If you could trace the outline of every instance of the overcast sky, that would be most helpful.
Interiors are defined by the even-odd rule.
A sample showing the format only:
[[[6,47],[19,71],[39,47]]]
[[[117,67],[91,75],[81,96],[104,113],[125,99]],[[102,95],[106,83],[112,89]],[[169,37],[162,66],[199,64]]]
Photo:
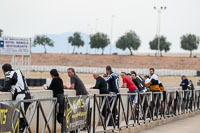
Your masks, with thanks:
[[[139,52],[144,52],[149,50],[149,41],[156,35],[157,14],[153,7],[161,5],[167,7],[167,9],[161,13],[161,34],[165,35],[172,44],[171,51],[174,52],[181,52],[180,45],[180,36],[187,33],[193,33],[200,36],[200,0],[0,0],[0,29],[4,29],[4,35],[16,37],[32,37],[38,34],[59,34],[67,32],[76,32],[76,31],[88,33],[101,32],[107,33],[109,36],[111,33],[111,16],[114,16],[113,21],[113,37],[112,41],[116,42],[117,38],[129,30],[133,30],[139,35],[143,45],[140,47]]]

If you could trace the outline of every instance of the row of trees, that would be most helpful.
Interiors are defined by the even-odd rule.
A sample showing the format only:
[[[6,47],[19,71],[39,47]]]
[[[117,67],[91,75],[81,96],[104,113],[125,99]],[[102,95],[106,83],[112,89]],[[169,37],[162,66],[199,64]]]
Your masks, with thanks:
[[[116,43],[116,47],[123,50],[129,49],[131,55],[133,55],[133,51],[136,51],[141,45],[141,41],[138,35],[133,31],[129,31],[119,38]],[[98,33],[90,35],[90,42],[89,40],[90,48],[102,49],[102,54],[104,54],[104,50],[110,43],[110,39],[109,39],[107,34],[101,33],[98,32]],[[192,57],[192,51],[198,49],[198,46],[200,41],[198,37],[196,35],[192,34],[187,34],[182,36],[181,36],[180,40],[181,46],[182,49],[190,51],[190,57]],[[42,45],[44,48],[45,53],[47,53],[46,46],[54,47],[54,43],[51,39],[44,35],[36,35],[34,39],[33,46]],[[78,48],[84,46],[85,43],[84,42],[79,32],[75,32],[72,36],[68,37],[68,43],[70,43],[73,47],[74,45],[73,53],[75,53],[75,48],[78,47]],[[160,54],[162,57],[162,52],[168,52],[170,49],[171,44],[167,39],[165,36],[160,36]],[[153,50],[158,50],[158,38],[156,35],[153,40],[149,42],[150,49]],[[3,30],[0,29],[0,37],[2,36]]]
[[[134,32],[133,31],[129,31],[119,38],[116,43],[116,47],[123,50],[129,49],[131,55],[133,55],[133,51],[137,51],[141,44],[141,42],[139,36]],[[91,35],[90,36],[90,41],[89,43],[91,48],[92,48],[102,49],[102,54],[103,54],[105,47],[109,45],[110,43],[110,41],[107,35],[103,33],[99,33],[98,31],[98,33]],[[182,49],[190,51],[190,57],[192,57],[192,51],[198,49],[199,39],[196,35],[192,34],[188,34],[181,36],[180,41],[181,39],[181,47]],[[84,42],[81,37],[80,33],[76,32],[73,35],[68,38],[68,42],[74,47],[73,54],[75,50],[75,47],[79,47],[84,46]],[[162,52],[168,52],[170,49],[171,44],[167,39],[165,36],[160,36],[160,52],[162,57]],[[150,49],[153,50],[158,50],[158,37],[156,36],[153,40],[149,42]]]

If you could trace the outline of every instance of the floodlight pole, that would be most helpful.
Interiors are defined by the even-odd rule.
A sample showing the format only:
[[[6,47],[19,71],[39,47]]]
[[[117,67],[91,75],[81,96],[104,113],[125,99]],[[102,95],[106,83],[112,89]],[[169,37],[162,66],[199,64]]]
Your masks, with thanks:
[[[114,15],[112,15],[111,18],[111,27],[110,40],[110,56],[112,53],[112,41],[113,31],[114,19]]]
[[[158,39],[158,49],[157,47],[158,51],[157,49],[158,64],[158,69],[160,65],[160,36],[161,38],[160,34],[160,31],[161,27],[160,29],[161,25],[161,13],[162,11],[167,9],[167,7],[166,6],[162,7],[164,6],[157,7],[155,6],[154,8],[157,12],[157,35],[156,35]]]
[[[90,25],[88,23],[87,28],[87,32],[88,36],[87,41],[87,48],[86,53],[89,54],[89,44],[90,32]]]

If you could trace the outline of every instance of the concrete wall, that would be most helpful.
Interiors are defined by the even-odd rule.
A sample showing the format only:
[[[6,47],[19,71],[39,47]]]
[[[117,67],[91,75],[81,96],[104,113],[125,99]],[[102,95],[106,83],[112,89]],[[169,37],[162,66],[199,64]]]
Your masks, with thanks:
[[[9,92],[0,92],[0,99],[1,101],[6,100],[12,100],[12,94]]]

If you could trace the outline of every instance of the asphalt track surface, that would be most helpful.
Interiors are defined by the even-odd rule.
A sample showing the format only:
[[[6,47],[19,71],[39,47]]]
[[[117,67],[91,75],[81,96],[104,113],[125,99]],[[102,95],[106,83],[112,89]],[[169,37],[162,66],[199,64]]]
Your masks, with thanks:
[[[163,125],[156,127],[150,129],[144,130],[138,133],[200,133],[200,115],[195,115],[195,116],[187,118],[173,122]]]

